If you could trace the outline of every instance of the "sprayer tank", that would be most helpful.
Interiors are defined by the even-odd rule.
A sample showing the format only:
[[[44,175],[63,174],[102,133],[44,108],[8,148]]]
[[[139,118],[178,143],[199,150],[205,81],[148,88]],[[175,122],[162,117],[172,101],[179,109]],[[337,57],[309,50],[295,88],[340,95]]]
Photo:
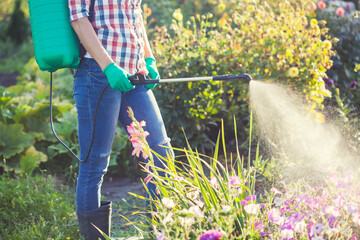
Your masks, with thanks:
[[[41,70],[52,72],[62,68],[77,68],[79,64],[79,46],[77,37],[70,24],[69,11],[67,4],[67,0],[28,0],[33,41],[36,62]]]

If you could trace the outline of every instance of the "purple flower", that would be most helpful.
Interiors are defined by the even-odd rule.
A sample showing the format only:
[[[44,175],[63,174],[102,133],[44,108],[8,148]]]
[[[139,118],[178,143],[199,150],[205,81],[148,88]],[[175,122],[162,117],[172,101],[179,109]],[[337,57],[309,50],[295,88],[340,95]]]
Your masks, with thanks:
[[[270,233],[265,232],[261,232],[259,233],[261,237],[268,235]]]
[[[324,78],[323,79],[325,83],[325,87],[326,89],[334,87],[334,80],[333,80],[329,78],[326,77]]]
[[[242,205],[247,205],[248,203],[248,201],[244,200],[239,203]]]
[[[250,195],[246,197],[246,200],[251,201],[252,200],[256,200],[256,195]]]
[[[229,179],[230,183],[232,186],[237,185],[241,185],[242,181],[238,176],[230,176]]]
[[[199,240],[217,240],[221,239],[224,235],[221,231],[214,229],[210,230],[209,230],[205,232],[205,233],[200,236]]]
[[[349,84],[349,89],[355,89],[357,85],[357,82],[356,81],[352,81],[350,85]]]

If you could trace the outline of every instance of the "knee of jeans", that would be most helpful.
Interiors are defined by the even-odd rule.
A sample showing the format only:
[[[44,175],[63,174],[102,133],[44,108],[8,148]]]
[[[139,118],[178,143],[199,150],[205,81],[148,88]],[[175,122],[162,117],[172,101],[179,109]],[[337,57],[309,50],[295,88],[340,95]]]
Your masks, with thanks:
[[[107,171],[107,170],[109,163],[110,156],[110,152],[103,154],[91,153],[87,161],[80,164],[80,173],[88,175],[88,178],[92,178],[94,179],[103,177]]]

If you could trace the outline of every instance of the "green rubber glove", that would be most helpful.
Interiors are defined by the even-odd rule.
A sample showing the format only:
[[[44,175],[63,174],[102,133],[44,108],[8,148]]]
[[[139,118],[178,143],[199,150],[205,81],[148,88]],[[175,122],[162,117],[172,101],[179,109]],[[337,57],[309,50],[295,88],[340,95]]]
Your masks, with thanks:
[[[103,71],[103,73],[107,76],[108,82],[113,89],[123,92],[126,92],[135,88],[135,86],[130,82],[128,78],[130,75],[127,71],[119,67],[114,63],[113,62],[108,65],[107,65]]]
[[[149,72],[150,78],[153,79],[160,79],[160,75],[156,66],[156,62],[154,58],[149,57],[145,59],[146,65],[146,67]],[[155,87],[157,84],[157,83],[155,84],[148,84],[144,86],[148,89],[151,89]]]

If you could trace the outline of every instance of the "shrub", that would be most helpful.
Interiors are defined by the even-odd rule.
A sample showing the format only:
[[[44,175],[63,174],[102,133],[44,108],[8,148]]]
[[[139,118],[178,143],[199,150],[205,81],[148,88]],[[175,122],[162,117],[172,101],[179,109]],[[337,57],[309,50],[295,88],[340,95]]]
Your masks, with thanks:
[[[233,74],[248,73],[255,79],[281,82],[305,94],[308,100],[313,103],[313,109],[322,108],[323,98],[330,95],[322,79],[325,73],[332,65],[330,58],[334,54],[328,43],[335,44],[335,40],[329,37],[323,23],[311,17],[312,12],[309,5],[312,1],[248,1],[211,1],[213,5],[222,6],[222,12],[209,13],[205,15],[197,15],[185,20],[180,9],[174,11],[171,27],[156,27],[150,38],[159,67],[162,78],[198,76],[224,74],[229,73]],[[239,122],[240,127],[248,124],[247,98],[246,85],[239,82],[220,83],[210,82],[162,85],[154,91],[163,109],[164,120],[169,131],[176,136],[182,133],[179,126],[184,128],[190,142],[196,147],[201,146],[206,149],[214,145],[216,135],[220,120],[224,118],[226,123],[231,123],[234,115]],[[184,142],[177,138],[174,144],[182,146]],[[245,129],[241,136],[246,137]],[[196,129],[196,134],[191,133]]]
[[[0,88],[0,156],[7,161],[0,164],[6,171],[25,172],[29,174],[33,171],[36,166],[40,166],[54,172],[58,172],[68,174],[73,173],[73,169],[77,170],[78,162],[54,137],[49,124],[49,73],[40,71],[33,57],[23,69],[18,84],[7,88]],[[69,69],[63,69],[54,73],[53,86],[53,109],[54,127],[58,135],[69,148],[76,153],[78,152],[77,121],[76,112],[72,92],[72,84],[73,78]],[[119,127],[116,134],[112,148],[112,153],[109,166],[111,167],[121,165],[125,175],[126,169],[131,165],[129,161],[116,161],[121,154],[126,158],[127,138],[125,131]]]
[[[58,189],[54,187],[54,180],[50,177],[46,178],[41,176],[37,176],[33,178],[24,175],[16,179],[3,174],[0,178],[0,207],[1,211],[0,222],[0,238],[5,239],[65,239],[68,237],[79,239],[78,227],[76,217],[73,194],[68,188],[64,187]]]
[[[334,48],[337,54],[332,58],[334,63],[332,68],[327,71],[328,81],[327,87],[336,93],[334,90],[338,87],[340,96],[343,102],[351,111],[346,113],[348,118],[357,121],[357,117],[360,111],[360,91],[357,85],[360,78],[360,72],[356,71],[356,67],[360,62],[360,22],[356,16],[358,13],[347,12],[345,16],[338,16],[336,13],[336,8],[328,4],[328,8],[324,9],[318,9],[316,12],[318,19],[325,20],[331,36],[338,39],[338,42]]]

